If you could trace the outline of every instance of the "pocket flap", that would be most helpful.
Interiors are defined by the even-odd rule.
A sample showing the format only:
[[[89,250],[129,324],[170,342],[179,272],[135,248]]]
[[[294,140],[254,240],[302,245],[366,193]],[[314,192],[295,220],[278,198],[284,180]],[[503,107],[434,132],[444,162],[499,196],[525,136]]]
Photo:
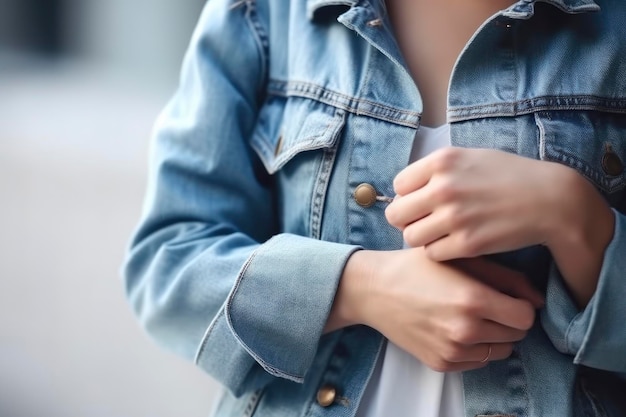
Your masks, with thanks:
[[[561,111],[559,112],[544,112],[536,113],[535,117],[540,131],[540,151],[541,159],[561,163],[575,169],[605,193],[613,193],[624,188],[626,184],[626,174],[624,162],[626,161],[626,116],[618,114],[586,111]]]
[[[296,155],[302,152],[319,149],[330,148],[335,145],[344,124],[345,117],[342,110],[309,99],[293,98],[271,97],[262,108],[259,114],[255,131],[251,139],[251,146],[256,151],[268,172],[273,175]]]

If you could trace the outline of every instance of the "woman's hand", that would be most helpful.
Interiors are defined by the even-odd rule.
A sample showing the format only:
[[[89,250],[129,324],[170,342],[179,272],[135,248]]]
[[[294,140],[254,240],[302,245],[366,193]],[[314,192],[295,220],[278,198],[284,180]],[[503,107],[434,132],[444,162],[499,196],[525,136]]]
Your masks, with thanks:
[[[440,150],[410,165],[395,177],[394,188],[398,196],[387,208],[386,215],[389,223],[403,231],[405,241],[412,247],[426,246],[428,255],[435,260],[466,258],[492,253],[502,252],[546,242],[551,219],[559,202],[556,198],[555,185],[546,180],[546,168],[542,162],[495,150],[454,148]]]
[[[511,354],[514,342],[521,340],[534,322],[535,308],[541,306],[543,299],[522,274],[480,258],[441,263],[429,260],[422,248],[388,252],[360,251],[353,254],[347,263],[327,325],[327,331],[354,324],[364,324],[376,329],[396,344],[436,371],[461,371],[483,367],[487,356],[492,360],[502,360]]]
[[[435,261],[474,257],[492,253],[503,252],[537,244],[545,244],[550,250],[563,276],[579,304],[583,307],[591,297],[595,289],[604,251],[613,236],[614,216],[608,205],[592,185],[574,170],[561,164],[535,160],[495,150],[484,149],[445,148],[410,165],[395,177],[394,186],[398,196],[386,211],[388,221],[403,231],[405,241],[412,247],[425,246],[428,256]]]

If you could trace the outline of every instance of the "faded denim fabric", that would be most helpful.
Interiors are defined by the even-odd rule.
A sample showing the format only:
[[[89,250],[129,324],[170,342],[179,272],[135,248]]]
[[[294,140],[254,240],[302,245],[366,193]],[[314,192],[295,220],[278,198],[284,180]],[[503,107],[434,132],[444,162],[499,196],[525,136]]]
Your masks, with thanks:
[[[349,255],[360,248],[385,250],[402,248],[402,235],[383,218],[395,175],[406,166],[422,109],[421,97],[405,66],[381,2],[364,0],[209,0],[186,53],[179,89],[157,121],[151,155],[150,180],[141,222],[133,238],[124,269],[127,294],[142,325],[160,344],[192,361],[223,384],[226,390],[216,409],[217,416],[354,416],[384,340],[376,331],[359,325],[321,336],[342,270]],[[509,360],[494,362],[484,369],[464,373],[466,416],[501,415],[522,417],[623,416],[626,367],[626,175],[626,4],[622,0],[522,0],[486,21],[460,55],[450,83],[448,116],[454,146],[492,148],[568,165],[592,182],[614,207],[617,219],[614,237],[607,250],[596,294],[585,310],[578,311],[545,249],[537,246],[493,257],[526,273],[547,295],[546,306],[526,339],[518,344]],[[369,208],[358,205],[351,194],[363,182],[377,190],[378,201]],[[317,389],[327,384],[338,390],[334,403],[326,408],[316,402]]]

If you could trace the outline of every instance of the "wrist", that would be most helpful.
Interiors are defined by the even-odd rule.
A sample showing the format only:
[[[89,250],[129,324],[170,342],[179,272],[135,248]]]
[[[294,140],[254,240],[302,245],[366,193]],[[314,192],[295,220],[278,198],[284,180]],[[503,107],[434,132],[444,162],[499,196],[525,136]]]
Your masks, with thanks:
[[[371,290],[373,271],[373,265],[372,260],[376,253],[376,251],[360,250],[353,253],[347,261],[340,279],[331,311],[325,328],[325,332],[330,332],[342,328],[358,324],[366,324],[366,308]]]
[[[603,252],[612,238],[614,226],[614,214],[606,201],[590,182],[573,169],[557,163],[551,163],[551,175],[546,182],[551,185],[554,194],[546,210],[546,221],[542,235],[544,244],[553,252],[577,251],[584,252]]]
[[[606,248],[613,237],[615,218],[610,206],[592,184],[574,170],[560,164],[556,164],[553,174],[557,176],[553,184],[558,191],[555,192],[554,205],[548,212],[552,213],[544,242],[550,251],[563,278],[579,306],[583,307],[589,302],[596,288]]]

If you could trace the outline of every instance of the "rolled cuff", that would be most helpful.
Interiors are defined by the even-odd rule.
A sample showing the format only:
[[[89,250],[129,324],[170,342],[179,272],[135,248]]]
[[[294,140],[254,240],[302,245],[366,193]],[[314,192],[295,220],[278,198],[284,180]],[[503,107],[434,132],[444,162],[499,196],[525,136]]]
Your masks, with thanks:
[[[319,341],[326,323],[345,264],[351,254],[360,248],[356,246],[321,241],[290,234],[282,234],[274,237],[259,247],[250,257],[242,269],[225,306],[225,317],[232,334],[246,351],[270,374],[298,382],[302,382],[314,359]],[[219,326],[212,332],[212,337],[221,337],[214,332],[225,331],[224,326]]]
[[[545,306],[541,318],[544,329],[557,349],[562,352],[574,356],[574,363],[615,372],[626,372],[626,290],[626,217],[615,211],[615,229],[613,238],[606,250],[596,290],[592,298],[584,310],[580,311],[573,300],[557,268],[554,264],[549,275]]]

